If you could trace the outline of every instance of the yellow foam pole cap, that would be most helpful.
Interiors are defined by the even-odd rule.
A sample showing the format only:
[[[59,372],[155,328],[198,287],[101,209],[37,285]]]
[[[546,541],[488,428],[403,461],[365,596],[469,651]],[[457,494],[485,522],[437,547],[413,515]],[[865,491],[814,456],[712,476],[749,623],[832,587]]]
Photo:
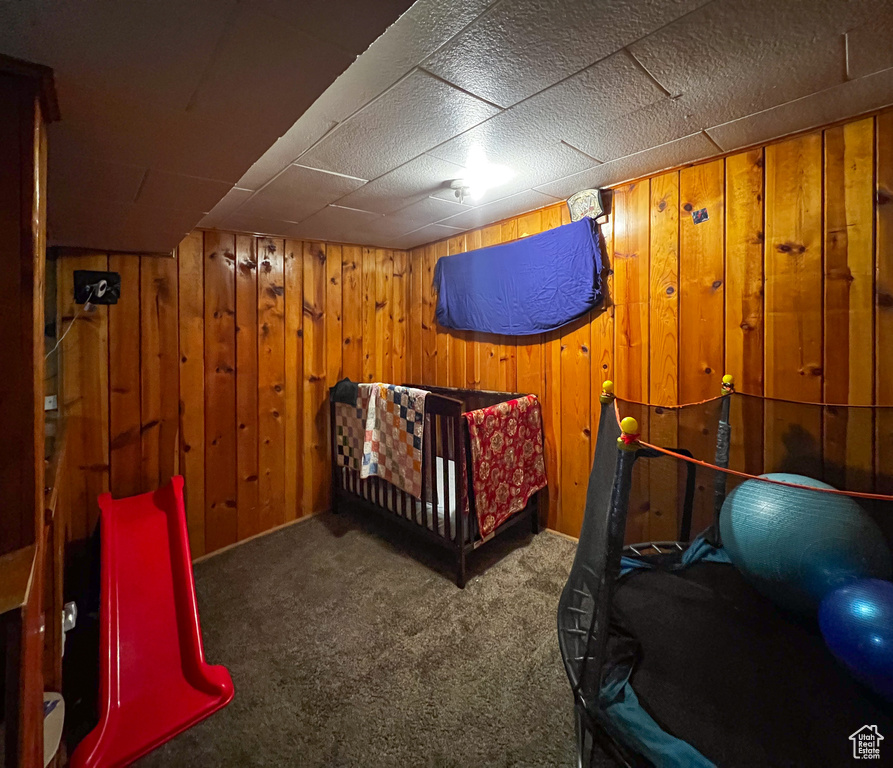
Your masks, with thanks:
[[[725,374],[722,378],[722,394],[728,394],[735,391],[734,388],[734,377],[730,374]]]
[[[629,451],[636,450],[638,446],[639,426],[637,420],[632,417],[626,417],[621,420],[620,425],[622,433],[617,442],[619,449]]]
[[[633,417],[627,417],[621,419],[620,426],[623,433],[629,435],[634,435],[638,433],[639,427],[637,420]]]
[[[614,397],[614,387],[613,382],[609,380],[605,380],[603,383],[603,387],[602,392],[599,398],[601,403],[606,403],[611,401]]]

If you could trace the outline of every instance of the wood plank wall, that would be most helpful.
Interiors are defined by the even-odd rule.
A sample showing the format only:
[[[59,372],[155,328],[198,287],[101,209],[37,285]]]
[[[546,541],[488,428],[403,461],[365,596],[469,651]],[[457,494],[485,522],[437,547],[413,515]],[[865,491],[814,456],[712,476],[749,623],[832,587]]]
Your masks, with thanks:
[[[535,234],[567,222],[563,203],[410,251],[408,376],[421,383],[534,392],[543,400],[549,491],[548,526],[573,536],[579,533],[598,415],[602,379],[613,378],[619,397],[662,405],[695,402],[719,393],[722,374],[733,373],[739,391],[803,402],[893,405],[893,112],[889,111],[614,188],[612,212],[601,228],[609,298],[604,307],[554,333],[520,339],[450,332],[435,326],[431,277],[437,257]],[[745,438],[737,432],[732,460],[751,470],[780,462],[774,430],[796,428],[799,444],[795,456],[799,468],[851,489],[893,491],[893,417],[880,413],[872,425],[872,412],[769,403],[732,417],[748,425]],[[638,471],[627,535],[638,540],[674,537],[676,517],[660,507],[660,486],[676,479]],[[680,444],[711,455],[713,434],[705,436],[697,414],[666,412],[639,421],[644,436],[665,444]],[[706,207],[709,219],[696,225],[691,214]],[[709,518],[709,503],[695,509]]]
[[[341,378],[404,380],[409,279],[405,252],[268,238],[213,231],[195,231],[181,243],[175,258],[62,250],[59,260],[59,316],[63,328],[74,318],[73,273],[76,269],[114,270],[122,274],[122,297],[117,305],[79,314],[62,346],[62,399],[70,421],[70,472],[67,476],[71,540],[88,537],[97,520],[96,496],[107,490],[121,497],[154,489],[177,473],[185,475],[191,550],[194,558],[310,513],[325,510],[329,504],[327,388]]]
[[[601,226],[608,300],[604,306],[556,332],[525,339],[446,331],[434,321],[433,271],[436,258],[529,236],[568,222],[563,203],[406,252],[198,231],[183,240],[175,260],[104,253],[63,253],[59,263],[60,322],[71,320],[72,269],[111,269],[122,273],[124,299],[117,305],[79,316],[63,347],[62,399],[72,419],[72,538],[84,538],[96,521],[96,495],[107,489],[120,496],[156,487],[176,471],[185,475],[191,545],[195,557],[329,505],[326,389],[340,378],[535,392],[543,404],[549,486],[548,526],[567,534],[578,535],[598,422],[601,382],[611,377],[619,396],[665,406],[694,401],[717,394],[723,372],[734,374],[739,391],[800,401],[893,405],[893,110],[614,188],[612,212]],[[769,404],[732,417],[748,424],[746,440],[734,431],[733,461],[752,470],[779,459],[769,437],[777,425],[795,425],[802,440],[803,471],[822,471],[840,485],[893,492],[893,416],[853,412]],[[660,505],[674,477],[640,472],[628,529],[632,539],[665,538],[675,535],[675,511]],[[689,414],[666,411],[639,420],[645,437],[709,451],[702,424]],[[708,221],[695,225],[691,213],[707,208]]]

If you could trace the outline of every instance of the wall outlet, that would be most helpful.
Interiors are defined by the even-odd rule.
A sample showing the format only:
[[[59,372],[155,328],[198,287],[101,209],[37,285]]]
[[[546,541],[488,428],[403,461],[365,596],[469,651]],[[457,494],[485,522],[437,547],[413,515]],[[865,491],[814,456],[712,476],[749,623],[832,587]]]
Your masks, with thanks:
[[[45,397],[44,411],[57,410],[57,395],[50,395]]]

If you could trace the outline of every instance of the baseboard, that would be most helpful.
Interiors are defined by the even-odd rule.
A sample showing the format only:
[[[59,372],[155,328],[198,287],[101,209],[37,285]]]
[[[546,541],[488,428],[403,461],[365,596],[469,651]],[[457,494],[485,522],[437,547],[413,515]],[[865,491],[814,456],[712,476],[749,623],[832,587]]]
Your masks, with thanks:
[[[241,545],[283,529],[309,520],[319,515],[329,511],[330,510],[324,510],[311,513],[266,530],[254,535],[225,546],[193,559],[193,565],[233,549]]]

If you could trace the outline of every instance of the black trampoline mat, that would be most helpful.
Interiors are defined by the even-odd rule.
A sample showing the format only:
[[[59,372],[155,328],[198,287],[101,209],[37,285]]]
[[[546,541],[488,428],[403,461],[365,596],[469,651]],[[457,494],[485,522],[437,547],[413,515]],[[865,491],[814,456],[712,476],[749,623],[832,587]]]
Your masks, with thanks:
[[[855,681],[828,651],[816,624],[794,619],[756,592],[733,566],[701,562],[677,574],[660,571],[638,571],[624,578],[617,587],[613,607],[615,620],[640,640],[642,653],[631,682],[643,706],[663,728],[694,746],[719,766],[839,766],[853,764],[852,744],[848,737],[864,725],[876,725],[887,740],[880,745],[881,759],[871,764],[893,764],[893,708]]]

